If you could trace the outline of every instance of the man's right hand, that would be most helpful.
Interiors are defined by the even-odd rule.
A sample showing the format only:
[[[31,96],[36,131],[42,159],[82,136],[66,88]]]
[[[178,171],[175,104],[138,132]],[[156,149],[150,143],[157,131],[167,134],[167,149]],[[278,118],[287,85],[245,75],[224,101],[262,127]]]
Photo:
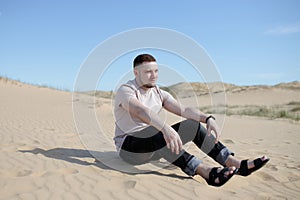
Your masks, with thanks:
[[[178,133],[171,127],[167,125],[165,125],[162,131],[163,135],[167,145],[167,148],[171,150],[174,154],[174,152],[178,155],[182,149],[182,142],[180,137]]]

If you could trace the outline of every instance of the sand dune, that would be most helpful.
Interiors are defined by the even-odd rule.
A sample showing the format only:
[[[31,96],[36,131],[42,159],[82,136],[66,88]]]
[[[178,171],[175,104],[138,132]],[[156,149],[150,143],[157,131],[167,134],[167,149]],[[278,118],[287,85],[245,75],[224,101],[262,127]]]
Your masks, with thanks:
[[[87,149],[80,135],[77,131],[73,116],[72,101],[76,101],[70,92],[59,91],[47,88],[29,85],[5,79],[0,79],[0,160],[0,199],[145,199],[300,199],[300,158],[299,154],[300,144],[300,123],[296,120],[283,118],[271,119],[267,117],[232,115],[225,117],[221,140],[231,149],[235,152],[238,158],[252,158],[266,154],[272,159],[265,168],[247,178],[236,176],[227,184],[219,189],[208,186],[201,178],[190,178],[173,166],[145,173],[142,167],[134,169],[141,172],[132,174],[118,171],[96,160],[92,155],[96,155],[108,162],[122,166],[128,167],[118,159],[114,151],[100,146],[93,149]],[[278,105],[285,105],[291,102],[300,102],[299,88],[280,87],[235,88],[227,93],[227,104],[232,106],[261,105],[271,106]],[[94,104],[85,107],[94,111],[98,121],[106,137],[110,138],[113,134],[113,116],[111,110],[111,99],[96,98]],[[209,164],[217,166],[214,162],[205,155],[197,150],[192,144],[187,144],[186,148]],[[204,106],[210,106],[209,94],[197,97],[197,101]],[[164,115],[169,124],[180,120],[180,118],[170,115]],[[193,98],[180,98],[184,102],[192,104]],[[151,164],[153,166],[164,165],[163,160],[162,163]],[[223,117],[220,115],[216,115],[218,120]]]

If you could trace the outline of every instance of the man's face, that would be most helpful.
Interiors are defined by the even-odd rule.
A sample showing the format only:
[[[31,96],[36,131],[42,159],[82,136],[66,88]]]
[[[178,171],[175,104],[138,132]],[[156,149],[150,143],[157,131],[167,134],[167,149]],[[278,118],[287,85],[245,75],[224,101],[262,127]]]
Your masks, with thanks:
[[[156,62],[145,62],[135,67],[134,72],[136,79],[140,85],[147,88],[151,88],[156,86],[156,82],[158,78],[158,66]]]

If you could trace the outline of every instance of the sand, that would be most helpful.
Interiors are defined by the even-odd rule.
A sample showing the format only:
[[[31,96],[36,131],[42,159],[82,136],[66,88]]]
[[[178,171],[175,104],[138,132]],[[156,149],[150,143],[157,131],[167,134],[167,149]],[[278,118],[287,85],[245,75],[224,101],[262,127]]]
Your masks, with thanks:
[[[144,173],[142,166],[135,169],[137,173],[126,173],[112,168],[100,162],[91,155],[89,150],[93,150],[95,154],[112,164],[128,167],[118,159],[113,149],[107,149],[103,146],[96,147],[91,144],[94,149],[90,149],[76,128],[76,124],[74,120],[72,106],[73,101],[77,101],[70,92],[59,91],[43,87],[39,87],[0,78],[0,182],[0,199],[86,199],[220,199],[300,199],[300,193],[300,134],[300,123],[294,120],[286,119],[273,119],[251,116],[226,116],[222,128],[221,140],[241,159],[250,158],[252,159],[265,154],[272,159],[264,168],[248,177],[234,176],[227,184],[220,188],[209,187],[204,180],[198,177],[194,178],[188,177],[180,170],[173,166]],[[300,102],[299,90],[279,89],[266,89],[227,94],[227,102],[232,105],[245,105],[253,103],[259,105],[284,104],[290,102]],[[113,134],[113,118],[110,99],[97,98],[94,105],[86,105],[86,107],[93,110],[105,134],[100,134],[96,137],[101,141],[102,137],[111,138]],[[220,166],[197,149],[191,144],[187,144],[186,148],[205,162],[213,166]],[[167,115],[168,123],[176,122],[181,119]],[[207,105],[207,97],[199,97]],[[149,169],[150,163],[144,167]],[[183,101],[189,102],[189,98]]]

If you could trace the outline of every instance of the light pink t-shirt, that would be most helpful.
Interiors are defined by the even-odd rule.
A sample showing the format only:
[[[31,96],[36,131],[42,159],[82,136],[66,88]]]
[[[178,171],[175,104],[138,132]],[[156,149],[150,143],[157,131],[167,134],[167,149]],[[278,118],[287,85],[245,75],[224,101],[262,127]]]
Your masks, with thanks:
[[[120,87],[117,91],[115,98],[114,108],[115,126],[115,135],[114,139],[117,150],[119,151],[126,136],[134,132],[139,131],[149,126],[149,125],[136,118],[132,117],[121,105],[129,102],[130,98],[134,98],[139,100],[143,105],[151,109],[153,112],[158,114],[161,110],[163,105],[163,101],[169,98],[173,98],[168,92],[161,90],[156,86],[146,91],[138,87],[135,80],[130,80],[125,84]]]

